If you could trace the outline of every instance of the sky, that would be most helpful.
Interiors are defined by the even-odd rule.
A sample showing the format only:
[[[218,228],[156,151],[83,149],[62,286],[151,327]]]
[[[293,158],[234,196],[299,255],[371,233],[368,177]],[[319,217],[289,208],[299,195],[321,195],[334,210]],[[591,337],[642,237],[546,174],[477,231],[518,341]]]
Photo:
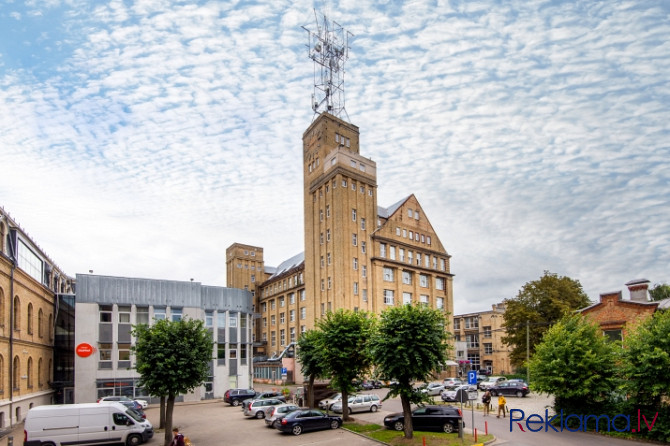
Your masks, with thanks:
[[[539,279],[546,271],[578,280],[593,302],[601,293],[622,290],[630,279],[647,278],[652,284],[670,281],[670,3],[664,0],[557,0],[355,1],[259,0],[255,1],[81,0],[6,0],[0,3],[0,204],[67,274],[88,273],[133,277],[195,281],[225,287],[225,248],[236,242],[263,247],[266,265],[273,266],[303,251],[302,134],[312,122],[313,63],[308,57],[308,29],[316,29],[316,17],[335,21],[351,33],[344,88],[347,119],[360,128],[360,154],[377,162],[378,205],[387,207],[413,192],[451,257],[455,314],[488,310],[496,302],[515,297],[525,283]]]

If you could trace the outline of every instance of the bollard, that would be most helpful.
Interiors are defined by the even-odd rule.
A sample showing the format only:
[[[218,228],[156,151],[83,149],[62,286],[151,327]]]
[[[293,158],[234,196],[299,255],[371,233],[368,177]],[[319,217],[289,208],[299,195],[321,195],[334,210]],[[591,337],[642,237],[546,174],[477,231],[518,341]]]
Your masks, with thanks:
[[[488,423],[489,422],[485,421],[485,434],[488,435]]]
[[[423,446],[426,446],[426,442],[425,435],[422,439],[423,443]]]
[[[475,427],[474,432],[474,442],[477,443],[477,430]]]
[[[13,436],[9,436],[8,439],[8,441],[7,446],[13,446]]]

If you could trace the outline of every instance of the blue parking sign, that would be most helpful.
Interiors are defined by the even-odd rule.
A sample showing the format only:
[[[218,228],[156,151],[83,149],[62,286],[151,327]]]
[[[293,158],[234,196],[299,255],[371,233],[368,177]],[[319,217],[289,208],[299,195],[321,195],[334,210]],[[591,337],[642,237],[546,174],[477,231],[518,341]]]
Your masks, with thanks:
[[[468,371],[468,384],[471,385],[476,385],[477,383],[477,371],[475,370],[470,370],[472,371]]]

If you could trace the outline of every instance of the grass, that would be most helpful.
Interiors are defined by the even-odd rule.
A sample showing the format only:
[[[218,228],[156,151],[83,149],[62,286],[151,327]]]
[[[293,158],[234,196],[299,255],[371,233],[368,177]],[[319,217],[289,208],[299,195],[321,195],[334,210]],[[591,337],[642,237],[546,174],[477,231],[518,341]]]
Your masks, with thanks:
[[[404,432],[394,431],[377,424],[362,424],[354,422],[345,422],[343,427],[357,433],[393,446],[423,446],[425,441],[425,446],[457,446],[479,444],[489,441],[493,439],[493,435],[478,435],[477,443],[474,443],[474,436],[466,433],[462,441],[458,436],[458,433],[449,434],[436,432],[428,432],[414,431],[413,439],[404,439]]]

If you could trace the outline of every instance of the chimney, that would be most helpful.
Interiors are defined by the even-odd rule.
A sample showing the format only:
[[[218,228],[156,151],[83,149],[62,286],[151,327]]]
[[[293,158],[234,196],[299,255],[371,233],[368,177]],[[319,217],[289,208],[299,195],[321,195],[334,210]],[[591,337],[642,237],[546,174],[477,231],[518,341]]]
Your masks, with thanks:
[[[625,284],[628,288],[630,293],[630,300],[637,302],[649,302],[648,294],[648,290],[650,281],[646,279],[635,279],[630,281]]]

